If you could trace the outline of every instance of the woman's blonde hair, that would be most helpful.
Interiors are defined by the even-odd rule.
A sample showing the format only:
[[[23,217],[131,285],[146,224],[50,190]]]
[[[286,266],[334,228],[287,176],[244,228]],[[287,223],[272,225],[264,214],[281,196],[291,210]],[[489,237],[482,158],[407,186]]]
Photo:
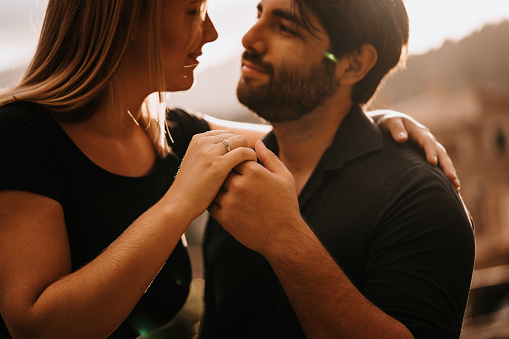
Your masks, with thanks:
[[[18,84],[0,95],[0,106],[16,101],[33,102],[66,119],[77,121],[84,120],[93,115],[95,106],[106,96],[117,99],[110,102],[119,102],[119,94],[120,78],[116,76],[120,63],[133,36],[141,14],[147,15],[149,26],[148,46],[149,50],[150,78],[159,94],[159,107],[148,111],[140,120],[153,141],[158,154],[165,155],[170,151],[165,135],[164,76],[162,70],[160,51],[160,17],[162,0],[50,0],[47,9],[38,45],[34,56],[24,75]]]

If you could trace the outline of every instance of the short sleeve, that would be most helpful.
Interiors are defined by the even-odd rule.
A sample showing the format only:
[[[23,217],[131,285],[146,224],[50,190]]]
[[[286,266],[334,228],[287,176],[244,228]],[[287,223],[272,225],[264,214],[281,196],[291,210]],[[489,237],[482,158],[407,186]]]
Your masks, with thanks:
[[[208,123],[198,114],[191,114],[181,109],[173,109],[167,111],[167,121],[171,137],[173,140],[172,147],[174,152],[182,159],[193,136],[196,134],[202,133],[210,130]]]
[[[36,105],[25,103],[13,103],[0,108],[0,157],[1,161],[0,172],[0,190],[20,190],[40,194],[60,201],[62,197],[63,185],[65,178],[65,162],[61,147],[63,140],[64,134],[58,125],[48,113],[40,109]]]
[[[373,240],[370,258],[367,265],[366,275],[362,288],[362,293],[377,306],[407,326],[415,338],[442,338],[459,337],[472,274],[475,249],[472,225],[469,216],[458,194],[443,175],[438,174],[428,166],[417,166],[406,171],[397,179],[385,200],[383,210]]]

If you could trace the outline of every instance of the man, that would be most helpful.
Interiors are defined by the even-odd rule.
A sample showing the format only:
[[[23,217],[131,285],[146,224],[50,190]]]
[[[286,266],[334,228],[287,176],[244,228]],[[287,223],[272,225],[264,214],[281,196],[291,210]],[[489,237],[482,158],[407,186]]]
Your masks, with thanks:
[[[261,165],[253,162],[240,165],[228,178],[209,211],[222,226],[213,220],[207,226],[204,244],[205,272],[205,309],[201,338],[459,338],[470,283],[474,257],[474,237],[469,215],[455,189],[440,170],[428,164],[419,151],[407,144],[398,144],[385,135],[366,117],[361,108],[372,96],[384,76],[397,65],[408,40],[408,18],[402,0],[262,0],[258,7],[259,20],[242,39],[246,49],[238,91],[239,100],[273,125],[273,132],[255,146]]]

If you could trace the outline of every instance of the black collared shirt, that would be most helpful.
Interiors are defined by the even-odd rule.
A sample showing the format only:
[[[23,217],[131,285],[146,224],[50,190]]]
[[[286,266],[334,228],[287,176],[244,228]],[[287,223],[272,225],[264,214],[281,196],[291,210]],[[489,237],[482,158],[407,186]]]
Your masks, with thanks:
[[[441,170],[427,163],[421,150],[412,147],[410,143],[398,144],[371,122],[358,107],[354,107],[341,124],[332,145],[328,148],[299,196],[301,214],[343,270],[364,296],[385,312],[405,324],[416,338],[459,338],[469,289],[474,259],[474,241],[471,220],[457,192]],[[206,308],[202,326],[201,338],[306,338],[274,271],[263,257],[240,244],[212,219],[207,226],[204,243],[205,277],[206,283],[205,298]],[[266,145],[277,154],[277,141],[271,133],[265,140]]]

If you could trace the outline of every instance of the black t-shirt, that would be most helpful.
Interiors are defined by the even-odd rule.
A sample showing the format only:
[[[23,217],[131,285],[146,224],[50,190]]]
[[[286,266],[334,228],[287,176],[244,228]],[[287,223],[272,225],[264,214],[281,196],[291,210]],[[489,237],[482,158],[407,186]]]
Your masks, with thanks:
[[[355,107],[341,123],[333,143],[324,154],[299,196],[300,211],[303,217],[353,283],[365,297],[385,312],[405,325],[416,338],[459,338],[470,284],[474,258],[474,244],[471,220],[458,194],[441,170],[427,163],[422,152],[408,144],[399,144],[372,124],[359,108]],[[201,338],[265,338],[305,338],[305,335],[286,295],[269,263],[260,255],[241,245],[214,220],[210,220],[206,229],[204,243],[205,281],[205,313],[202,325]],[[277,141],[272,133],[264,141],[273,152],[278,153]]]
[[[133,221],[161,198],[171,185],[181,160],[193,135],[208,130],[208,124],[203,120],[178,110],[168,112],[172,136],[175,142],[172,153],[163,158],[158,157],[151,171],[142,177],[127,177],[113,174],[99,167],[83,154],[51,116],[37,105],[26,103],[15,103],[0,107],[0,190],[10,189],[28,191],[49,197],[60,203],[64,212],[72,259],[72,269],[76,270],[91,261],[119,236]],[[168,323],[180,309],[187,298],[191,275],[190,262],[186,248],[179,242],[174,251],[150,287],[127,319],[110,338],[133,338],[141,333]],[[0,338],[8,337],[4,323],[0,321]]]

